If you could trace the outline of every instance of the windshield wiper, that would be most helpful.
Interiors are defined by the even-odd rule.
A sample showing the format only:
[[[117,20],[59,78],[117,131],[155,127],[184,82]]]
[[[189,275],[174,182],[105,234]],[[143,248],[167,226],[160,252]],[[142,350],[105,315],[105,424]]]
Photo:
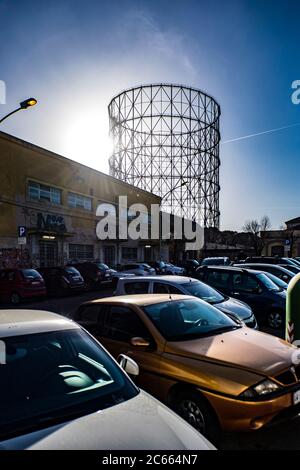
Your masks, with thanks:
[[[195,339],[209,336],[213,336],[217,334],[221,334],[225,332],[230,331],[241,328],[243,326],[241,325],[229,325],[231,326],[222,327],[215,329],[210,330],[206,332],[197,332],[185,334],[186,335],[182,334],[166,338],[168,342],[169,341],[182,341],[191,340]]]
[[[242,325],[230,325],[232,326],[221,327],[216,329],[211,332],[213,334],[221,334],[225,332],[230,331],[237,329],[242,328]]]

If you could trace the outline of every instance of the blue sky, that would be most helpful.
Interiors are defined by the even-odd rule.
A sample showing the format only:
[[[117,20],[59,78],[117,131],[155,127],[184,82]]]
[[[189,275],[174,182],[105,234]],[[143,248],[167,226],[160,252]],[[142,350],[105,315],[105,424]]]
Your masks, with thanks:
[[[162,82],[182,83],[202,89],[216,98],[221,107],[221,134],[223,142],[242,136],[300,122],[300,105],[293,105],[291,99],[291,83],[300,78],[299,22],[300,3],[293,0],[215,0],[209,2],[187,0],[183,1],[77,0],[0,0],[0,79],[5,81],[7,89],[6,104],[0,104],[0,116],[13,109],[20,100],[32,95],[38,99],[39,106],[14,116],[2,126],[2,130],[104,171],[108,171],[107,161],[109,150],[107,106],[111,98],[121,90],[141,83]],[[246,218],[259,218],[265,214],[270,216],[273,228],[277,228],[286,220],[300,215],[300,126],[247,139],[220,144],[221,162],[221,228],[240,230]]]

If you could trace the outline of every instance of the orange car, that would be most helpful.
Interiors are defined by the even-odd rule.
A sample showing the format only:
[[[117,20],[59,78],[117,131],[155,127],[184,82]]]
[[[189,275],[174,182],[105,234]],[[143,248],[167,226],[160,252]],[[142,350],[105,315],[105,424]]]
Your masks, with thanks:
[[[85,303],[80,306],[74,318],[98,339],[116,359],[121,352],[133,358],[140,365],[140,373],[136,383],[174,409],[201,432],[212,437],[218,428],[230,431],[242,431],[255,430],[282,416],[299,412],[300,394],[300,366],[293,365],[292,356],[297,354],[297,349],[279,338],[250,329],[231,319],[217,309],[197,298],[183,295],[147,294],[106,298]]]

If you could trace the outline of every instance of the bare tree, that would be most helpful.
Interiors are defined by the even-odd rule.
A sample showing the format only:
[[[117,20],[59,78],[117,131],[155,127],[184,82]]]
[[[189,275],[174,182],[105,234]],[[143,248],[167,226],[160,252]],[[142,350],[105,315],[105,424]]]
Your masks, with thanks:
[[[271,227],[271,222],[269,216],[265,215],[261,218],[260,225],[260,231],[266,231],[270,229]]]
[[[259,222],[255,219],[251,220],[247,220],[244,225],[242,229],[245,232],[250,233],[253,235],[257,236],[260,230],[260,226]]]
[[[267,215],[265,215],[261,218],[260,223],[257,219],[247,220],[245,223],[242,229],[245,232],[249,233],[251,236],[252,241],[252,245],[254,249],[256,254],[260,254],[258,253],[262,251],[264,245],[263,240],[259,236],[259,232],[268,230],[271,228],[271,224],[270,219]]]

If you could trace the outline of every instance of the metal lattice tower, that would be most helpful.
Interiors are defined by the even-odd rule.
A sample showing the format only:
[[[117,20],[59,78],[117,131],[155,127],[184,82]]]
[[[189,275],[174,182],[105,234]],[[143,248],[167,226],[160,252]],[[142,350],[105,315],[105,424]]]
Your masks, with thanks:
[[[220,107],[213,98],[199,90],[179,85],[163,84],[141,86],[126,90],[112,99],[108,107],[110,123],[110,134],[113,140],[114,149],[109,161],[111,175],[135,186],[163,197],[169,192],[162,202],[163,210],[200,223],[205,227],[219,227],[219,165],[219,143],[220,139],[219,128]]]

